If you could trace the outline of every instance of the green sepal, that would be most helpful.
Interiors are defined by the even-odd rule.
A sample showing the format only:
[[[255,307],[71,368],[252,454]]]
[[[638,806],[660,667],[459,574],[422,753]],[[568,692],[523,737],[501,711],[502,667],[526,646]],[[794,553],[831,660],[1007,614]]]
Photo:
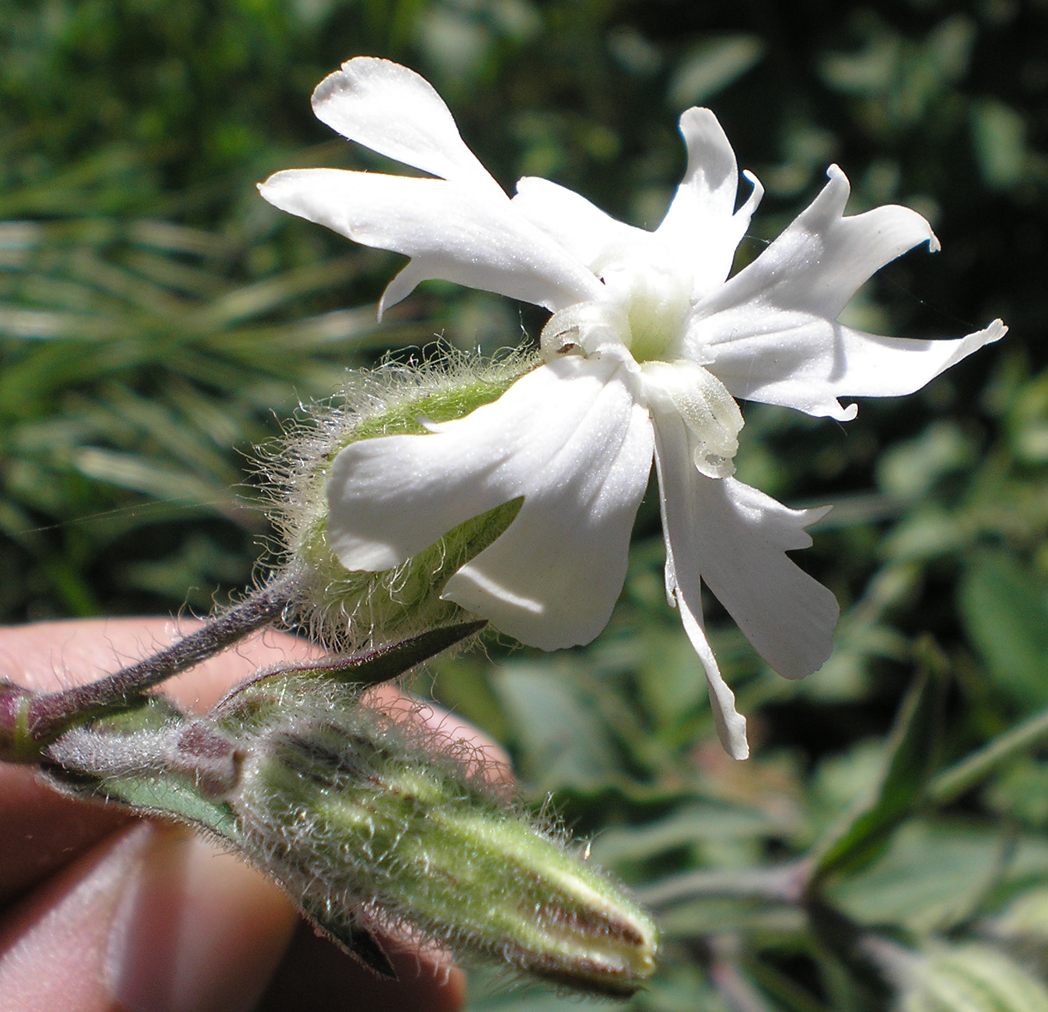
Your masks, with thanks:
[[[318,519],[313,530],[301,547],[296,564],[296,613],[315,639],[338,648],[346,643],[356,647],[376,634],[386,639],[461,620],[469,614],[453,602],[440,597],[452,576],[500,537],[517,517],[525,498],[519,496],[463,522],[399,566],[382,572],[348,571],[332,553],[326,541],[326,515]]]
[[[318,933],[327,938],[349,955],[381,978],[395,980],[398,976],[386,952],[374,933],[360,923],[360,919],[350,910],[327,904],[320,898],[306,896],[297,898],[302,913]]]
[[[498,399],[514,383],[538,364],[537,355],[517,353],[492,362],[451,354],[441,366],[409,366],[364,376],[325,411],[318,411],[314,424],[292,432],[281,451],[272,455],[283,489],[270,508],[284,546],[286,570],[292,575],[297,589],[293,606],[294,618],[330,650],[356,649],[374,639],[387,639],[463,619],[463,609],[439,597],[451,576],[501,535],[515,518],[524,500],[520,497],[463,522],[416,555],[390,570],[376,573],[347,569],[330,550],[327,539],[328,504],[325,491],[332,464],[339,453],[357,442],[392,436],[426,436],[430,425],[457,420]]]

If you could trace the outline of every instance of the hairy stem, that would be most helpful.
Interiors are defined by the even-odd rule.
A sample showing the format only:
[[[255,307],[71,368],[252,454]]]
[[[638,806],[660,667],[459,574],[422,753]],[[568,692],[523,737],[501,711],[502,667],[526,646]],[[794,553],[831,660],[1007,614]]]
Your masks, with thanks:
[[[0,759],[8,761],[37,762],[42,749],[68,728],[92,718],[125,708],[149,689],[177,674],[191,668],[279,617],[289,602],[291,587],[287,580],[276,580],[264,586],[195,631],[156,653],[93,682],[52,693],[34,694],[8,683],[1,683],[0,716]]]

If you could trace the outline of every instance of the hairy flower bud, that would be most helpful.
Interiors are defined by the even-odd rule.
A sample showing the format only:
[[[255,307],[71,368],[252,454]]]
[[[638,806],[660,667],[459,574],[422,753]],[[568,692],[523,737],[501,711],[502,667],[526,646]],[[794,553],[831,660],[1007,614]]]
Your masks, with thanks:
[[[1048,1009],[1048,991],[1043,982],[996,948],[978,943],[952,947],[940,947],[914,960],[908,971],[909,979],[900,997],[898,1008],[903,1012],[1029,1012]]]
[[[264,451],[258,471],[270,486],[270,513],[282,540],[283,567],[295,584],[294,615],[316,639],[336,649],[347,649],[463,619],[462,609],[440,597],[445,583],[458,569],[494,541],[516,516],[522,502],[518,499],[470,519],[403,564],[382,572],[347,571],[328,545],[326,485],[333,460],[342,449],[354,443],[381,436],[424,433],[429,425],[459,418],[496,399],[536,362],[527,354],[516,352],[490,362],[448,351],[437,364],[388,365],[371,372],[358,372],[336,400],[309,412],[302,423],[292,428],[277,448]]]
[[[554,834],[536,827],[497,796],[480,771],[467,772],[461,744],[434,756],[431,730],[423,731],[418,723],[330,699],[318,706],[316,696],[283,704],[245,752],[238,787],[225,798],[240,822],[245,851],[284,885],[324,930],[381,971],[383,958],[372,931],[393,932],[420,941],[434,940],[460,955],[481,955],[577,989],[623,995],[633,993],[654,970],[657,933],[652,921],[621,889],[567,848]]]

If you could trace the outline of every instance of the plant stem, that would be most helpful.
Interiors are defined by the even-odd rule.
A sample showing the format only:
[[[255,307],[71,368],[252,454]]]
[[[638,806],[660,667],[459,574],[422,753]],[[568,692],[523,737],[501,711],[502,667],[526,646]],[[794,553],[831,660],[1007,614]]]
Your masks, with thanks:
[[[933,804],[940,805],[947,804],[982,781],[1003,764],[1048,740],[1048,709],[1029,718],[933,778],[928,786],[927,797]]]
[[[693,871],[670,878],[640,890],[638,894],[642,902],[655,909],[696,899],[722,898],[756,900],[794,906],[802,904],[811,871],[810,861],[804,859],[771,868],[752,868],[735,871]]]
[[[125,708],[150,688],[214,655],[280,616],[290,600],[290,580],[273,580],[195,631],[156,653],[93,682],[52,693],[35,694],[6,683],[7,698],[1,699],[6,705],[0,708],[0,758],[9,761],[37,762],[42,749],[69,727],[88,719]]]

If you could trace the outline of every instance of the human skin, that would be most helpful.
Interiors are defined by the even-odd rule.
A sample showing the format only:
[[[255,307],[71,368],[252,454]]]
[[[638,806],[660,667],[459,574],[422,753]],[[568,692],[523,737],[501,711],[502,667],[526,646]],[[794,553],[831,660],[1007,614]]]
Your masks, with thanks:
[[[389,942],[389,953],[401,980],[382,981],[323,939],[316,938],[278,887],[230,853],[176,825],[134,818],[114,806],[94,805],[61,797],[40,783],[29,766],[0,765],[0,1006],[27,1012],[110,1012],[122,1008],[143,1012],[273,1010],[291,1007],[453,1010],[463,1006],[465,977],[440,957]],[[160,618],[50,622],[0,629],[0,677],[43,691],[89,680],[165,646],[192,626]],[[315,648],[286,634],[266,630],[165,684],[164,690],[184,706],[201,712],[258,668],[306,660]],[[434,714],[428,719],[445,734],[474,739],[487,758],[501,765],[504,756],[469,727],[457,726],[446,715]],[[383,704],[395,701],[395,691],[378,689]]]

